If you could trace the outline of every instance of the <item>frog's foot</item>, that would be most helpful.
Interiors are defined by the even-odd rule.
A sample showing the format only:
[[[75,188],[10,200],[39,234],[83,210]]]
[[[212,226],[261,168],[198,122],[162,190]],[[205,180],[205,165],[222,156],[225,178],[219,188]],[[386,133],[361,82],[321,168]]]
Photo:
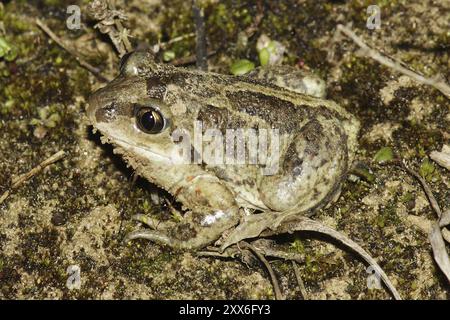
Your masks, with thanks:
[[[132,240],[139,239],[144,239],[163,244],[173,247],[178,247],[179,244],[177,239],[173,239],[169,237],[161,232],[156,230],[147,230],[141,229],[143,230],[137,230],[127,234],[124,240],[126,243]]]
[[[168,246],[175,249],[188,250],[196,249],[204,247],[211,243],[215,239],[210,239],[206,237],[199,236],[184,240],[178,239],[158,230],[151,230],[143,229],[141,230],[137,230],[130,233],[124,238],[125,243],[137,239],[142,239],[149,240],[156,243]]]
[[[162,222],[141,214],[135,215],[131,218],[151,228],[137,230],[130,233],[125,237],[125,243],[135,239],[144,239],[152,241],[156,243],[169,246],[175,249],[183,249],[188,250],[201,248],[206,246],[217,240],[225,231],[235,226],[239,221],[239,217],[235,211],[231,210],[228,214],[220,210],[214,214],[204,216],[200,223],[195,219],[199,216],[188,212],[184,217],[182,221],[176,223],[169,221]]]

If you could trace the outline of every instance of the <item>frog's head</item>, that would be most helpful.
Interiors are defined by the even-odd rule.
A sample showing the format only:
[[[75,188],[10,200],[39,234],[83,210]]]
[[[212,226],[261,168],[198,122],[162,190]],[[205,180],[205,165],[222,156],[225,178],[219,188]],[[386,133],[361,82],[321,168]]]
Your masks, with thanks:
[[[87,112],[89,118],[94,127],[100,131],[108,141],[117,146],[126,155],[146,161],[156,161],[168,164],[173,163],[173,158],[178,147],[174,142],[171,135],[174,117],[169,107],[164,103],[162,98],[159,94],[150,92],[148,86],[148,77],[154,75],[156,76],[161,73],[161,67],[155,63],[150,53],[144,52],[135,52],[122,59],[120,75],[103,88],[98,90],[90,97]]]

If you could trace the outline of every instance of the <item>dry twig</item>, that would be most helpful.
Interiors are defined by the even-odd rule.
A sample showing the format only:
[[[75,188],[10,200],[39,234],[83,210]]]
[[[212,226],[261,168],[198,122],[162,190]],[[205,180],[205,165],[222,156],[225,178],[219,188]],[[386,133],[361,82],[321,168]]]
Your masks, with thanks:
[[[429,200],[431,206],[434,210],[438,216],[439,220],[441,218],[442,214],[441,210],[436,199],[433,194],[432,190],[431,189],[428,185],[424,178],[421,177],[418,173],[411,169],[402,161],[394,161],[394,163],[402,169],[407,172],[414,177],[419,181],[427,196]]]
[[[206,35],[204,14],[204,10],[198,4],[198,0],[193,0],[193,15],[195,24],[196,34],[196,60],[197,68],[203,71],[207,71],[208,67],[207,58],[207,48]]]
[[[415,72],[404,67],[394,60],[383,55],[378,51],[369,47],[366,43],[351,30],[347,27],[343,25],[338,25],[337,30],[341,32],[351,39],[355,43],[359,46],[363,54],[394,70],[399,72],[415,80],[420,83],[431,86],[443,93],[446,97],[450,99],[450,86],[442,80],[438,79],[433,79],[427,78]]]
[[[127,19],[126,15],[121,10],[116,10],[112,1],[104,0],[92,0],[88,6],[88,14],[98,22],[95,26],[100,32],[109,36],[119,54],[122,58],[127,52],[131,52],[133,49],[131,44],[128,39],[129,35],[129,30],[123,27],[121,21]]]
[[[12,190],[15,190],[25,182],[41,171],[47,166],[56,162],[63,158],[65,156],[65,152],[62,150],[53,155],[42,162],[37,166],[28,172],[12,180],[12,184],[9,190],[4,193],[3,194],[0,198],[0,204],[2,204],[10,194]]]
[[[252,24],[245,30],[245,33],[248,38],[252,37],[258,29],[260,24],[264,17],[264,11],[263,4],[261,0],[258,0],[257,3],[257,8],[258,12],[255,17]]]
[[[259,239],[252,242],[251,243],[255,249],[261,252],[264,256],[268,257],[281,259],[287,261],[294,261],[298,263],[303,263],[305,260],[304,256],[300,254],[291,252],[287,252],[282,250],[278,250],[267,244],[266,239]],[[227,248],[221,253],[220,248],[216,247],[208,247],[206,251],[201,251],[197,253],[200,256],[211,256],[223,258],[235,258],[239,252],[239,251],[235,245]]]
[[[49,37],[63,49],[75,58],[80,65],[92,73],[98,78],[105,82],[112,80],[101,74],[100,70],[87,62],[73,49],[65,44],[60,38],[49,29],[48,26],[39,19],[36,19],[36,23]]]

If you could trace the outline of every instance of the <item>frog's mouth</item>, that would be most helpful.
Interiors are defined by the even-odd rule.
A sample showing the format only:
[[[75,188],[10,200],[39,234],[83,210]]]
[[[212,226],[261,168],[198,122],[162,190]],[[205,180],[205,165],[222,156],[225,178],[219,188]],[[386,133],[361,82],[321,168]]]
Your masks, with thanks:
[[[173,157],[168,156],[162,152],[159,152],[142,144],[136,143],[132,143],[107,132],[98,128],[101,133],[102,133],[101,142],[105,144],[107,143],[119,148],[118,149],[119,153],[127,153],[135,155],[148,161],[157,162],[165,162],[163,163],[174,165],[175,163],[172,158]]]

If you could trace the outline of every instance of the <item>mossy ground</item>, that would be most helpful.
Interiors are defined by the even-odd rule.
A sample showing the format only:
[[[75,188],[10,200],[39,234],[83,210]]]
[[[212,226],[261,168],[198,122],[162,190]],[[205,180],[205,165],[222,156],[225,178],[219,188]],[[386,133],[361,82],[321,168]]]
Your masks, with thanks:
[[[108,147],[100,144],[98,135],[92,133],[84,113],[87,97],[100,83],[36,27],[34,19],[39,17],[89,61],[110,74],[115,74],[117,60],[106,38],[99,36],[83,13],[83,29],[72,32],[65,27],[66,7],[75,1],[48,0],[34,1],[13,0],[4,5],[0,13],[5,32],[0,35],[18,51],[14,61],[0,61],[0,194],[9,188],[11,177],[26,172],[59,149],[68,153],[64,160],[49,167],[13,193],[0,207],[0,298],[221,298],[272,298],[273,294],[268,276],[258,264],[247,266],[238,262],[197,257],[192,253],[178,253],[145,241],[136,241],[128,245],[121,243],[125,233],[137,226],[129,220],[132,214],[153,212],[163,218],[167,213],[164,208],[153,208],[149,205],[150,187],[143,181],[131,184],[132,171]],[[433,88],[422,86],[366,58],[356,56],[354,46],[347,39],[330,46],[337,23],[352,23],[355,31],[384,52],[394,56],[425,75],[449,75],[450,65],[449,3],[432,1],[380,1],[382,25],[380,30],[370,31],[365,28],[366,9],[373,1],[266,1],[264,19],[245,47],[236,43],[240,32],[250,26],[259,11],[255,1],[205,1],[209,46],[219,52],[208,60],[212,70],[227,73],[232,61],[244,58],[257,62],[256,39],[264,32],[288,48],[285,64],[298,64],[316,71],[327,80],[330,97],[358,116],[362,124],[358,161],[376,177],[371,183],[363,180],[345,182],[340,200],[317,213],[316,218],[346,234],[365,248],[376,258],[405,298],[449,299],[450,291],[445,279],[433,262],[426,230],[435,217],[421,188],[413,178],[391,166],[380,166],[371,160],[381,147],[390,147],[395,155],[407,159],[417,171],[430,152],[449,142],[450,132],[449,100]],[[300,270],[310,298],[353,299],[385,299],[390,297],[385,290],[368,290],[366,266],[354,255],[334,243],[311,234],[299,234],[277,239],[287,250],[293,250],[306,256]],[[116,3],[128,13],[134,43],[152,45],[194,32],[188,1],[135,0]],[[450,207],[450,179],[448,171],[436,165],[427,168],[429,183],[442,207]],[[289,299],[299,298],[291,265],[277,260],[273,264],[284,292]],[[82,289],[70,291],[66,286],[68,265],[81,266]],[[189,37],[168,47],[178,58],[194,54],[194,38]],[[326,59],[330,50],[335,52],[334,59]],[[88,1],[78,1],[82,8]]]

